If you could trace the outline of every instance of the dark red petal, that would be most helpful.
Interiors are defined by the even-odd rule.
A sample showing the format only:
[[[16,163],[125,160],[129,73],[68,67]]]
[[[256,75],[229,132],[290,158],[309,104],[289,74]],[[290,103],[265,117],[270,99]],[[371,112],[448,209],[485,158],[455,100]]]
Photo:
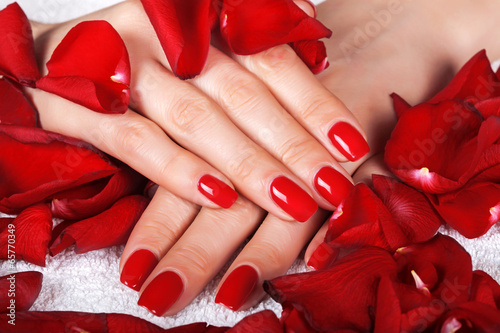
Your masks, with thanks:
[[[457,307],[448,311],[444,314],[435,328],[434,332],[470,332],[493,333],[498,333],[500,330],[500,311],[490,306],[477,302],[469,302],[461,304]]]
[[[7,218],[0,218],[0,259],[10,259],[14,257],[17,259],[24,260],[39,266],[45,266],[45,260],[52,230],[52,219],[50,211],[46,205],[39,204],[23,210],[15,219]]]
[[[393,287],[393,283],[390,278],[383,276],[378,284],[377,293],[375,324],[374,333],[400,333],[401,310],[399,301]]]
[[[427,241],[433,237],[442,223],[441,219],[425,196],[425,195],[406,185],[392,178],[378,175],[373,175],[373,184],[375,191],[389,211],[395,222],[399,225],[403,232],[411,243],[417,243]]]
[[[75,244],[75,253],[85,253],[91,251],[116,245],[124,244],[127,240],[133,228],[150,201],[144,197],[139,195],[135,195],[122,198],[115,203],[112,207],[100,214],[94,217],[74,223],[62,230],[50,247],[50,252],[52,256],[56,255],[71,245]]]
[[[486,273],[478,270],[473,272],[473,278],[470,293],[470,301],[479,302],[487,304],[500,310],[500,285],[490,276]]]
[[[462,189],[455,193],[439,196],[441,195],[437,195],[438,203],[435,207],[447,223],[467,238],[476,238],[481,236],[488,232],[490,228],[500,220],[500,184],[486,183],[475,183]]]
[[[272,297],[286,308],[293,308],[302,313],[309,323],[311,327],[319,331],[323,330],[348,329],[363,331],[367,331],[373,328],[372,311],[376,304],[376,286],[381,277],[386,276],[394,279],[396,272],[396,264],[387,251],[377,248],[366,247],[358,250],[337,261],[331,268],[312,272],[284,276],[265,282],[264,288]]]
[[[9,5],[0,12],[0,75],[8,77],[26,86],[34,87],[36,81],[40,76],[35,55],[34,44],[30,22],[22,10],[16,2]]]
[[[500,96],[500,81],[492,70],[490,62],[486,55],[486,50],[481,50],[467,62],[446,87],[432,98],[428,103],[437,103],[449,99],[461,99],[474,103],[494,97]]]
[[[96,181],[86,186],[55,194],[52,198],[50,205],[53,217],[71,220],[75,220],[88,218],[98,214],[109,208],[114,203],[119,199],[125,196],[139,193],[144,186],[146,181],[142,176],[126,166],[122,166],[111,178]],[[90,185],[95,187],[96,193],[93,193],[89,196],[86,195]]]
[[[290,43],[290,45],[301,59],[309,68],[313,74],[318,74],[330,66],[327,57],[325,44],[323,42],[314,40],[310,40],[308,41],[299,41]]]
[[[268,49],[274,46],[300,41],[315,40],[331,36],[331,31],[317,20],[309,16],[303,11],[291,0],[254,0],[252,1],[242,1],[235,5],[230,1],[225,1],[221,13],[221,33],[231,49],[234,53],[244,55],[254,54]]]
[[[496,97],[494,98],[493,98],[477,102],[475,106],[477,109],[483,116],[486,119],[491,116],[495,116],[500,117],[500,97]]]
[[[26,98],[20,88],[15,85],[11,81],[4,78],[0,78],[0,123],[5,124],[18,125],[30,127],[36,127],[38,122],[38,115],[35,109]]]
[[[468,300],[469,294],[469,289],[472,279],[472,264],[470,255],[463,249],[457,241],[450,237],[438,234],[431,240],[425,243],[411,245],[400,250],[394,255],[400,270],[400,276],[407,276],[406,281],[413,280],[411,270],[417,270],[427,264],[431,264],[437,273],[437,280],[434,284],[426,278],[424,274],[419,274],[423,283],[431,285],[429,291],[436,297],[440,299],[449,306],[455,305]]]
[[[438,104],[421,104],[405,112],[399,120],[386,146],[385,160],[390,169],[407,184],[429,193],[443,193],[460,188],[470,178],[482,151],[488,147],[483,146],[479,147],[475,138],[482,123],[482,117],[470,104],[457,101],[446,101]]]
[[[400,118],[404,113],[405,112],[411,108],[411,105],[408,103],[401,97],[397,94],[393,93],[390,95],[393,101],[393,106],[395,110],[397,117]]]
[[[250,315],[246,317],[235,325],[235,326],[227,331],[229,333],[282,333],[283,331],[279,320],[274,312],[270,310],[266,310]]]
[[[302,313],[298,311],[294,308],[285,308],[281,315],[280,321],[282,325],[284,332],[305,333],[316,333],[317,331],[312,328],[304,317]]]
[[[120,36],[110,24],[104,21],[85,21],[72,28],[55,50],[51,58],[47,64],[48,74],[36,83],[37,88],[53,93],[95,111],[103,113],[124,113],[128,108],[130,93],[129,89],[130,81],[130,64],[127,50],[123,41]]]
[[[11,125],[0,125],[0,181],[0,211],[11,214],[18,213],[23,209],[33,204],[44,200],[55,193],[114,174],[116,170],[104,156],[88,144],[37,128],[20,127]]]
[[[0,313],[7,313],[7,320],[3,314],[1,322],[6,322],[11,319],[17,317],[17,313],[19,312],[28,310],[33,304],[37,298],[42,287],[42,281],[43,277],[42,273],[35,271],[28,271],[7,275],[0,277]],[[8,331],[0,330],[0,331],[4,332]]]
[[[214,14],[211,10],[211,0],[141,0],[145,10],[154,28],[162,46],[173,72],[182,79],[189,79],[199,74],[203,68],[206,61],[210,44],[210,35],[212,26],[214,22]]]

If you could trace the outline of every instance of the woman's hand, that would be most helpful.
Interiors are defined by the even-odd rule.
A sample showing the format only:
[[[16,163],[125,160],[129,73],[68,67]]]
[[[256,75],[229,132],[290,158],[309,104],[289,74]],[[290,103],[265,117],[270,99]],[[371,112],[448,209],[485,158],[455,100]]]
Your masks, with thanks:
[[[35,90],[30,93],[40,113],[42,126],[46,129],[84,140],[125,162],[147,177],[181,198],[206,207],[230,207],[237,195],[233,188],[256,204],[282,219],[305,221],[311,217],[319,206],[332,210],[342,199],[351,186],[349,174],[339,165],[338,161],[357,160],[368,152],[368,147],[357,121],[344,105],[320,84],[288,46],[280,46],[241,61],[250,71],[214,47],[210,49],[206,67],[200,76],[188,81],[181,81],[172,74],[154,31],[138,0],[122,3],[71,22],[34,31],[42,71],[52,51],[68,31],[81,20],[104,19],[111,23],[122,37],[129,51],[132,73],[130,110],[122,115],[108,115],[98,114],[47,93]],[[272,92],[256,75],[269,81],[273,88]]]

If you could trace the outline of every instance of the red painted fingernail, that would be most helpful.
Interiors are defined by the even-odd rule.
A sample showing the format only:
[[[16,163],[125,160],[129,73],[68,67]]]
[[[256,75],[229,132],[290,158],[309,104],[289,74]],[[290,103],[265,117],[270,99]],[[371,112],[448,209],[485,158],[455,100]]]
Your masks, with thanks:
[[[223,182],[216,178],[210,175],[205,175],[200,178],[198,184],[198,188],[200,192],[204,195],[210,200],[220,206],[224,208],[230,208],[234,204],[238,197],[238,193],[229,186]]]
[[[300,222],[305,222],[318,210],[318,206],[311,196],[295,183],[289,179],[283,176],[280,176],[273,181],[271,185],[271,195],[273,199],[277,204],[279,206],[296,220]]]
[[[257,271],[253,267],[246,265],[242,265],[233,270],[224,282],[219,290],[215,299],[215,303],[224,305],[234,311],[238,310],[246,301],[257,285],[259,279]]]
[[[366,141],[359,131],[350,124],[346,122],[336,122],[331,128],[328,135],[331,141],[336,148],[340,152],[347,158],[351,161],[355,161],[361,158],[367,154],[370,150],[370,149]]]
[[[125,285],[129,287],[134,290],[139,291],[142,285],[158,263],[158,259],[156,257],[152,252],[148,250],[142,249],[134,252],[127,260],[123,267],[122,272],[120,277],[120,281]]]
[[[307,266],[315,270],[318,270],[329,267],[337,258],[337,251],[326,243],[322,242],[314,252],[307,263]]]
[[[157,316],[161,316],[171,308],[171,307],[177,300],[182,293],[184,288],[183,282],[179,275],[171,271],[166,271],[155,277],[149,284],[143,292],[138,301],[138,305],[144,307]]]
[[[345,176],[336,170],[330,167],[324,167],[319,170],[315,176],[314,180],[314,184],[318,192],[328,201],[335,206],[338,206],[347,196],[351,190],[354,186]]]

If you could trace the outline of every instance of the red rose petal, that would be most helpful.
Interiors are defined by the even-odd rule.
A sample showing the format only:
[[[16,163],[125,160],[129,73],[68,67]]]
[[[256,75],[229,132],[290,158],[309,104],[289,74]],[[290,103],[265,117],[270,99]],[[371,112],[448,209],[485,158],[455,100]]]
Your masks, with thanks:
[[[393,93],[390,95],[393,101],[393,106],[397,115],[398,119],[408,110],[411,108],[411,105],[408,103],[401,97],[397,94]]]
[[[405,112],[399,120],[386,146],[385,160],[390,169],[407,184],[429,193],[443,193],[460,188],[471,176],[481,152],[488,147],[478,147],[476,138],[482,121],[481,116],[470,105],[457,101],[447,101],[437,104],[421,104]]]
[[[22,272],[0,277],[0,304],[0,313],[7,313],[7,318],[2,314],[2,323],[7,323],[8,320],[13,319],[8,315],[13,313],[13,317],[17,319],[17,313],[19,312],[28,310],[33,304],[37,298],[42,287],[42,281],[43,277],[42,273],[35,271],[30,271],[26,272]],[[12,305],[12,300],[14,300],[14,308]],[[7,330],[0,330],[3,332],[7,332]],[[2,324],[0,323],[0,329]]]
[[[35,86],[35,82],[40,76],[35,55],[34,44],[30,22],[20,7],[17,3],[12,3],[0,12],[0,74],[10,78],[18,82],[23,85],[33,87]]]
[[[37,88],[53,93],[95,111],[103,113],[124,113],[128,108],[130,93],[129,89],[130,81],[130,64],[126,47],[120,36],[110,24],[104,21],[85,21],[71,29],[55,50],[51,58],[47,63],[48,74],[36,82]]]
[[[16,218],[0,218],[0,259],[11,259],[13,254],[18,259],[27,261],[40,266],[44,267],[49,242],[51,238],[52,226],[52,219],[50,211],[46,205],[39,204],[26,209],[19,214]]]
[[[139,193],[144,186],[146,181],[145,178],[126,166],[122,166],[111,178],[99,180],[85,186],[74,189],[53,195],[50,205],[53,217],[74,220],[89,218],[102,212],[107,209],[120,198],[130,195]],[[88,190],[96,191],[89,196],[85,195]],[[95,189],[89,189],[90,186],[95,187]]]
[[[141,0],[145,10],[156,32],[174,74],[183,79],[189,79],[199,74],[203,68],[206,61],[210,44],[210,37],[212,25],[214,24],[214,19],[210,0]]]
[[[227,331],[229,333],[284,333],[279,320],[274,312],[269,310],[265,310],[248,316],[239,322],[232,328]]]
[[[144,197],[137,195],[121,198],[110,208],[97,216],[71,224],[62,230],[50,247],[50,252],[53,257],[71,245],[75,244],[75,252],[79,254],[116,245],[124,244],[127,240],[133,228],[150,201]]]
[[[281,315],[280,321],[283,327],[284,332],[310,333],[316,333],[317,331],[310,327],[307,321],[303,316],[302,313],[293,308],[285,308]]]
[[[451,99],[460,99],[468,101],[474,104],[479,101],[489,99],[500,95],[500,81],[492,70],[490,62],[486,55],[486,51],[482,50],[475,55],[465,64],[448,85],[431,99],[427,102],[432,104]]]
[[[0,176],[0,211],[11,214],[19,213],[23,209],[33,204],[44,200],[55,193],[115,174],[116,169],[102,154],[97,152],[92,146],[77,140],[68,138],[61,135],[36,128],[21,127],[10,125],[0,125],[0,168],[2,172]]]
[[[20,125],[30,127],[36,127],[38,122],[38,115],[36,111],[26,98],[20,88],[15,85],[10,81],[5,79],[0,78],[0,124]]]
[[[378,175],[373,175],[373,185],[377,194],[382,200],[389,211],[395,222],[401,229],[411,243],[418,243],[427,241],[433,237],[442,223],[442,220],[427,199],[424,194],[392,178]]]
[[[500,311],[490,306],[477,302],[461,303],[459,306],[446,312],[442,317],[439,324],[436,325],[434,332],[470,332],[493,333],[498,333],[500,330]]]
[[[393,287],[393,283],[390,278],[383,276],[378,284],[377,293],[376,312],[374,333],[400,333],[401,310],[399,301]]]
[[[290,45],[301,59],[309,68],[313,74],[318,74],[330,66],[327,57],[325,44],[320,41],[310,40],[308,41],[299,41],[290,43]]]
[[[349,329],[363,331],[369,331],[373,326],[372,311],[376,303],[376,286],[381,277],[386,276],[394,279],[396,272],[396,264],[387,251],[377,248],[362,248],[337,261],[331,268],[307,273],[284,276],[265,282],[264,288],[272,297],[286,308],[293,308],[302,313],[313,329],[328,331],[338,329]]]
[[[493,98],[477,102],[475,106],[480,113],[482,114],[485,119],[489,118],[491,116],[495,116],[500,117],[500,97],[497,97]]]
[[[224,1],[221,13],[221,33],[231,49],[234,53],[244,55],[254,54],[268,49],[274,46],[300,41],[313,40],[331,36],[331,31],[317,20],[309,16],[303,11],[291,0],[254,0],[252,1],[242,1],[235,5],[228,1]]]
[[[470,294],[470,301],[479,302],[489,305],[496,308],[500,310],[500,285],[490,276],[486,273],[478,270],[473,272],[473,277]]]

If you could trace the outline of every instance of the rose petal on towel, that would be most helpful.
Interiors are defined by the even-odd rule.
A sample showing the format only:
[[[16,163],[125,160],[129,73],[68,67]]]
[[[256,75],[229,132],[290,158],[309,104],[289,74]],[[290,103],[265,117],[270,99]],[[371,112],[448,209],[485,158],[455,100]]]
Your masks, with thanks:
[[[105,156],[90,145],[83,142],[37,128],[32,128],[9,125],[0,125],[0,181],[0,211],[11,214],[16,214],[35,203],[43,201],[53,194],[90,182],[113,175],[117,170]]]
[[[242,1],[235,5],[230,1],[224,1],[220,17],[221,32],[228,45],[234,53],[242,55],[254,54],[278,45],[300,41],[315,40],[331,36],[331,31],[316,19],[309,16],[303,11],[291,0],[254,0],[250,1]]]
[[[311,333],[316,333],[317,331],[312,328],[304,317],[302,313],[293,308],[285,308],[281,315],[280,321],[282,324],[284,332],[290,332]]]
[[[4,314],[1,323],[6,323],[10,319],[9,314],[13,314],[13,317],[17,319],[17,313],[19,312],[28,310],[33,304],[37,298],[42,287],[42,281],[43,277],[42,273],[34,271],[16,273],[0,277],[0,290],[2,291],[0,294],[0,313],[8,314],[6,319]],[[11,331],[1,329],[2,332],[9,332]]]
[[[290,45],[301,59],[309,68],[313,74],[318,74],[330,66],[327,57],[325,44],[321,41],[311,40],[306,41],[298,41],[290,43]]]
[[[130,96],[130,64],[127,49],[121,37],[111,25],[105,21],[85,21],[72,28],[54,51],[51,58],[47,63],[48,74],[36,82],[37,88],[53,93],[97,112],[106,113],[124,113],[128,108]]]
[[[434,328],[433,332],[470,332],[493,333],[499,332],[500,326],[500,312],[495,308],[479,302],[469,302],[460,304],[456,307],[448,311],[441,317],[440,321]]]
[[[473,278],[471,286],[470,295],[470,301],[479,302],[487,304],[500,310],[500,285],[489,275],[483,271],[477,270],[473,272]]]
[[[395,278],[397,269],[396,264],[389,253],[385,250],[373,247],[367,247],[358,250],[340,259],[331,268],[305,273],[295,274],[279,277],[264,283],[264,288],[272,298],[281,303],[284,308],[293,308],[302,313],[304,318],[308,320],[310,326],[319,331],[333,331],[337,329],[348,329],[360,331],[369,331],[373,326],[372,312],[375,305],[377,292],[374,287],[384,275],[392,279]]]
[[[141,0],[144,8],[154,28],[174,74],[183,79],[187,79],[192,78],[200,73],[203,68],[207,58],[210,44],[210,35],[214,20],[211,9],[211,0]]]
[[[111,208],[96,216],[78,222],[72,223],[61,231],[60,234],[53,235],[57,237],[50,247],[49,251],[53,257],[71,245],[75,244],[75,252],[80,254],[95,250],[112,246],[124,244],[127,240],[133,228],[150,201],[143,196],[139,195],[134,195],[122,198],[115,203]]]
[[[279,320],[274,312],[270,310],[266,310],[250,315],[246,317],[239,322],[232,328],[227,331],[227,333],[283,333],[283,330]]]
[[[411,108],[411,105],[405,101],[402,97],[395,93],[393,93],[390,95],[393,101],[393,106],[395,110],[398,119],[408,110]]]
[[[23,85],[33,87],[35,86],[35,82],[40,76],[35,55],[34,44],[30,22],[20,7],[17,3],[12,3],[0,12],[0,74],[10,78],[18,82]]]
[[[134,194],[139,194],[145,186],[146,179],[136,172],[127,166],[124,165],[119,168],[117,172],[109,178],[100,179],[95,181],[70,190],[58,193],[52,196],[52,200],[49,204],[54,217],[70,220],[78,220],[88,218],[99,214],[107,209],[120,198]]]
[[[52,226],[52,217],[50,211],[46,205],[40,204],[28,208],[23,211],[15,218],[0,218],[0,259],[12,259],[11,255],[14,254],[16,259],[24,260],[33,264],[44,267],[49,242],[51,238]]]
[[[38,123],[38,116],[37,112],[31,104],[26,98],[20,88],[11,81],[4,78],[0,78],[0,124],[17,125],[31,127],[36,127]]]
[[[448,85],[431,99],[427,102],[432,104],[451,99],[460,99],[465,100],[474,104],[480,101],[500,96],[500,81],[494,71],[484,49],[475,55],[465,64]]]

